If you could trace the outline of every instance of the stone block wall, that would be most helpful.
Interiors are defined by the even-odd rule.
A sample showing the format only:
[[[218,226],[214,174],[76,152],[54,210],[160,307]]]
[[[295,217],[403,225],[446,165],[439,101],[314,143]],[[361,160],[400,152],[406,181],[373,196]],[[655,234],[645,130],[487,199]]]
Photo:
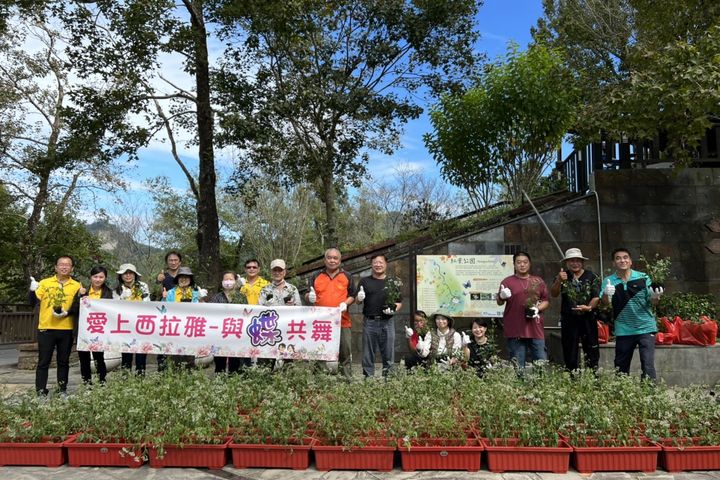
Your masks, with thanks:
[[[655,355],[655,365],[658,378],[670,385],[682,385],[701,384],[713,387],[720,383],[720,344],[707,347],[700,347],[684,345],[656,346]],[[557,363],[562,363],[562,355],[559,332],[553,330],[546,338],[550,360]],[[600,356],[599,367],[612,370],[614,366],[614,343],[600,345]],[[639,376],[641,372],[639,354],[636,349],[631,364],[631,374]]]

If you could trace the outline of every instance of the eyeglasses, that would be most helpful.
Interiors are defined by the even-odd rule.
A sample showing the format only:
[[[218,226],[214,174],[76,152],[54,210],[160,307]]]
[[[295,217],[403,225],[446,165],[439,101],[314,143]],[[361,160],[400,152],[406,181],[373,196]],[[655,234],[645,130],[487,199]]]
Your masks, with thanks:
[[[256,266],[246,266],[245,269],[257,269],[260,267]]]

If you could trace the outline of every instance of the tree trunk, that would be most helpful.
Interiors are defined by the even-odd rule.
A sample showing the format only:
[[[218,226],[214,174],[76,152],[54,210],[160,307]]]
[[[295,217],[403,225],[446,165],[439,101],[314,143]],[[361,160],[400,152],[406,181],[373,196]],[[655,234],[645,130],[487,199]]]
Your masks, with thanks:
[[[200,270],[198,277],[203,285],[213,285],[219,280],[221,271],[219,224],[216,200],[216,179],[213,144],[213,115],[210,100],[210,80],[206,30],[203,15],[203,2],[199,0],[184,2],[190,13],[195,46],[195,70],[197,98],[197,114],[199,169],[199,179],[198,183],[199,195],[196,208],[197,218],[197,232],[196,239],[198,250]]]
[[[331,168],[326,175],[322,179],[322,199],[325,206],[326,220],[326,237],[327,243],[322,247],[327,248],[338,247],[337,224],[336,198],[332,172]]]
[[[48,199],[49,172],[43,172],[39,177],[38,188],[38,192],[34,200],[31,212],[26,225],[24,236],[24,240],[20,246],[22,257],[22,267],[25,277],[35,276],[38,280],[42,273],[38,253],[35,249],[36,243],[35,238],[37,230],[41,220],[43,211]]]

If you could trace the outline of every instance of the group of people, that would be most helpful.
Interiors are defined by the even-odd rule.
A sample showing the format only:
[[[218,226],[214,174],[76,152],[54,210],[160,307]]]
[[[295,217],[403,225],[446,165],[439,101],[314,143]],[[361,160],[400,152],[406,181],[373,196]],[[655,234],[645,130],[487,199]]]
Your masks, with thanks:
[[[583,267],[586,259],[578,248],[570,248],[566,253],[562,267],[552,283],[549,294],[561,297],[562,341],[566,367],[573,371],[578,365],[578,345],[581,341],[587,367],[596,368],[599,356],[597,330],[594,313],[600,301],[611,304],[615,321],[616,347],[615,366],[622,372],[628,372],[634,348],[639,347],[643,375],[655,379],[654,346],[655,320],[651,307],[662,295],[662,289],[652,289],[647,275],[633,270],[629,251],[623,247],[612,252],[616,272],[600,282],[597,276]],[[310,305],[341,308],[339,369],[347,378],[352,376],[352,348],[351,321],[347,308],[355,302],[362,304],[363,326],[363,375],[374,376],[376,353],[381,355],[383,375],[388,375],[395,362],[395,313],[402,308],[402,299],[398,292],[388,295],[387,259],[382,253],[371,257],[371,274],[360,279],[357,288],[349,273],[343,269],[341,252],[333,247],[324,252],[324,268],[312,277],[304,300]],[[55,262],[55,274],[38,282],[31,277],[29,298],[33,306],[39,302],[37,392],[46,396],[49,365],[55,351],[57,360],[57,382],[61,393],[67,389],[70,357],[81,297],[122,301],[150,301],[151,291],[134,264],[123,263],[116,272],[117,281],[114,289],[107,284],[109,274],[104,266],[95,266],[89,271],[90,285],[86,288],[73,278],[74,262],[70,256],[60,256]],[[161,300],[168,302],[191,302],[230,303],[273,306],[300,306],[302,301],[297,287],[285,281],[287,269],[284,259],[274,259],[270,265],[271,281],[261,278],[259,260],[251,259],[244,263],[244,277],[233,270],[224,272],[216,294],[209,298],[207,290],[197,285],[192,270],[182,264],[182,255],[174,250],[165,256],[166,269],[157,275],[155,280],[161,289]],[[531,262],[529,254],[520,251],[513,256],[514,274],[503,280],[496,295],[498,305],[504,305],[503,330],[510,356],[523,369],[528,348],[532,360],[547,359],[544,338],[543,315],[549,304],[547,286],[541,278],[530,274]],[[462,363],[476,369],[480,376],[492,362],[494,348],[487,338],[488,320],[480,318],[473,321],[471,335],[454,330],[454,318],[440,311],[430,316],[418,310],[412,327],[404,327],[410,353],[404,360],[408,368],[435,363],[446,366]],[[107,371],[103,353],[78,351],[83,382],[91,382],[91,356],[101,383],[105,381]],[[215,371],[233,373],[252,364],[249,358],[221,357],[215,356]],[[134,360],[136,372],[145,373],[148,354],[123,352],[121,366],[130,371]],[[171,356],[171,361],[192,365],[194,358]],[[166,368],[167,356],[157,355],[158,371]]]
[[[582,345],[586,367],[596,369],[599,361],[599,346],[596,313],[601,302],[612,309],[615,335],[615,368],[622,373],[629,373],[633,352],[638,348],[643,378],[656,379],[654,360],[656,321],[652,306],[657,303],[664,292],[662,287],[653,288],[651,279],[644,273],[632,269],[633,264],[630,250],[618,247],[612,253],[614,273],[603,279],[585,268],[586,259],[579,248],[570,248],[565,253],[560,270],[550,287],[550,296],[561,298],[561,335],[565,367],[571,371],[578,368],[579,345]],[[544,338],[544,312],[549,307],[548,290],[542,278],[532,275],[530,254],[518,251],[513,257],[514,274],[503,280],[497,293],[497,305],[504,305],[503,330],[507,341],[510,358],[516,361],[520,368],[524,367],[528,350],[533,361],[547,359]]]
[[[31,305],[39,305],[38,342],[38,362],[36,372],[36,391],[42,395],[47,395],[48,370],[54,353],[57,359],[57,382],[60,393],[67,389],[70,358],[81,298],[85,296],[95,299],[112,299],[120,301],[151,301],[151,291],[136,267],[131,263],[122,264],[117,271],[117,287],[111,288],[108,284],[108,270],[102,266],[94,266],[89,273],[90,285],[86,288],[73,278],[74,264],[72,257],[64,255],[56,259],[55,274],[38,282],[31,277],[29,297]],[[313,277],[305,299],[308,304],[327,307],[339,307],[342,312],[339,358],[339,368],[345,376],[351,377],[351,320],[346,308],[356,301],[363,304],[363,312],[368,322],[377,322],[377,329],[367,331],[363,342],[368,352],[362,362],[365,375],[371,375],[374,367],[374,352],[379,351],[383,357],[384,371],[389,369],[394,361],[394,325],[390,322],[395,312],[401,308],[400,301],[386,306],[384,284],[386,276],[387,261],[383,255],[372,258],[372,276],[362,279],[358,290],[349,274],[341,268],[341,252],[335,248],[329,248],[324,255],[325,268]],[[173,250],[165,256],[166,268],[155,277],[161,292],[159,300],[170,302],[191,302],[230,303],[271,306],[300,306],[302,301],[297,287],[285,281],[287,269],[284,259],[274,259],[270,265],[271,281],[260,276],[260,262],[256,259],[247,260],[244,265],[244,277],[233,271],[224,271],[216,294],[208,298],[207,290],[197,285],[192,270],[182,264],[182,254]],[[103,352],[78,351],[83,382],[91,382],[91,360],[95,361],[99,382],[105,382],[107,371]],[[214,356],[215,371],[233,373],[252,365],[249,358]],[[134,361],[137,374],[144,374],[147,363],[147,353],[123,353],[121,366],[130,371]],[[165,370],[168,358],[175,362],[192,365],[193,357],[157,355],[158,370]],[[273,366],[272,360],[261,360],[261,365]]]
[[[405,327],[409,353],[405,358],[405,366],[409,370],[418,366],[427,367],[435,363],[442,368],[448,368],[454,365],[463,366],[474,369],[477,375],[482,377],[486,369],[491,366],[497,358],[495,345],[489,339],[487,335],[489,324],[488,320],[484,318],[473,318],[472,323],[471,336],[464,332],[459,332],[454,329],[454,320],[449,314],[437,312],[431,315],[429,319],[424,311],[418,310],[414,316],[414,329],[410,327]]]

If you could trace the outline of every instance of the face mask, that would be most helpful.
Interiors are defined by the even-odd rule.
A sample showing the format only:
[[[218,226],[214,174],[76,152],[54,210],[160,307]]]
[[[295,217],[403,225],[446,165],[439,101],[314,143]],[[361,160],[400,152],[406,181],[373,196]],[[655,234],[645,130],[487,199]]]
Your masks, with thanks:
[[[223,288],[227,289],[231,289],[235,286],[236,282],[233,280],[224,280],[222,283]]]

